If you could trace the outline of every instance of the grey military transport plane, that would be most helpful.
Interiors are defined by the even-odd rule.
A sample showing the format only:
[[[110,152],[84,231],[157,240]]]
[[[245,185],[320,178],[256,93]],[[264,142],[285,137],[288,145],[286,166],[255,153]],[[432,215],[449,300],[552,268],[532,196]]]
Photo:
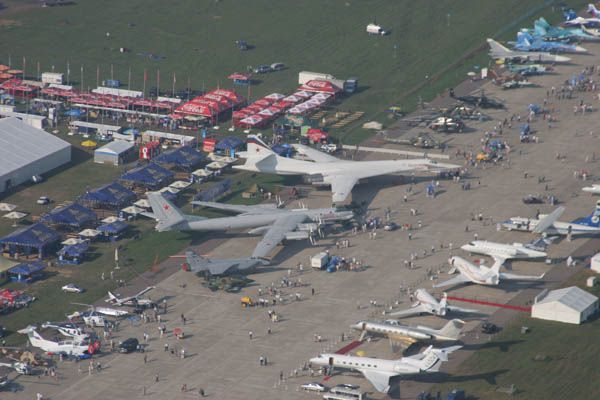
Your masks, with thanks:
[[[191,204],[239,213],[235,216],[216,218],[207,218],[183,214],[177,207],[167,200],[159,193],[148,193],[148,199],[153,210],[152,217],[157,220],[156,231],[178,230],[183,231],[221,231],[252,228],[248,233],[253,234],[265,233],[252,254],[252,258],[265,258],[283,239],[292,240],[309,239],[312,232],[317,231],[319,224],[350,220],[353,216],[352,211],[341,211],[334,208],[301,209],[280,209],[274,204],[264,204],[251,206],[245,205],[234,205],[211,202],[196,201]]]

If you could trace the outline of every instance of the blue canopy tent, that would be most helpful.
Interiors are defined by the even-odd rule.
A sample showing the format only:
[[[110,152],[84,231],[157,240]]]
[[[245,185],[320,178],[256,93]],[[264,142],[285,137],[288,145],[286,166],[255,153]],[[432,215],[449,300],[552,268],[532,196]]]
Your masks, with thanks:
[[[152,163],[133,169],[123,174],[119,180],[130,186],[138,186],[153,190],[165,186],[172,181],[174,174],[165,168],[155,163]]]
[[[30,283],[41,277],[43,275],[42,271],[43,271],[45,267],[43,263],[39,262],[25,262],[17,265],[9,269],[8,272],[12,281],[17,282]]]
[[[97,229],[103,234],[103,239],[112,241],[116,241],[121,239],[122,235],[129,227],[129,225],[123,221],[114,221],[116,222],[100,225]]]
[[[84,242],[76,244],[64,246],[63,248],[59,250],[57,254],[60,258],[58,260],[59,264],[69,264],[76,265],[82,262],[86,252],[90,246],[88,242]]]
[[[72,117],[76,117],[74,118],[80,117],[85,114],[85,111],[84,111],[80,109],[70,109],[64,113],[65,116]]]
[[[96,214],[91,210],[77,203],[73,203],[68,205],[56,208],[40,218],[40,221],[52,225],[58,225],[73,228],[80,228],[90,224],[95,221],[97,218]]]
[[[78,202],[92,208],[97,208],[116,209],[124,207],[131,204],[135,200],[136,196],[135,193],[117,182],[114,182],[101,187],[89,190],[84,194],[78,198]]]
[[[161,165],[169,165],[185,171],[189,171],[198,166],[206,160],[205,154],[189,146],[182,146],[182,147],[162,153],[153,158],[152,162]]]
[[[3,252],[8,254],[11,258],[22,256],[29,257],[36,250],[39,259],[42,259],[47,252],[56,247],[60,240],[60,235],[54,230],[41,223],[36,224],[17,230],[6,236],[0,239],[0,243],[3,248]]]
[[[235,136],[229,136],[219,141],[216,145],[214,149],[215,153],[225,154],[230,155],[228,154],[240,148],[244,145],[244,141],[240,138]]]

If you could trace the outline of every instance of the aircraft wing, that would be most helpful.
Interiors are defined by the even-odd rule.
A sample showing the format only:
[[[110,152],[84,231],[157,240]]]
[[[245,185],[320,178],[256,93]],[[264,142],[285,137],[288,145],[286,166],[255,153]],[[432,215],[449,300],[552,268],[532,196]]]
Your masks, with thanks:
[[[390,372],[380,371],[366,370],[360,369],[359,371],[363,374],[366,379],[372,384],[377,391],[383,393],[387,393],[390,387],[389,380],[398,374]]]
[[[324,152],[322,152],[307,146],[300,144],[291,144],[299,153],[304,155],[316,162],[323,163],[339,162],[341,160]]]
[[[274,209],[276,208],[274,204],[254,206],[242,205],[237,205],[229,204],[214,202],[196,201],[192,201],[191,204],[211,208],[235,212],[239,213],[254,212],[269,209]]]
[[[459,284],[471,282],[471,280],[465,276],[461,274],[459,274],[459,275],[448,280],[437,284],[434,284],[433,287],[436,288],[448,286],[458,285]]]
[[[506,261],[506,259],[502,257],[496,256],[492,256],[493,260],[494,258],[494,263],[491,267],[490,269],[493,271],[498,272],[502,266],[503,266]]]
[[[461,313],[481,313],[480,311],[475,309],[471,309],[453,306],[447,306],[447,308],[449,311]]]
[[[353,188],[357,183],[359,179],[358,178],[344,175],[334,175],[327,177],[327,181],[331,184],[332,196],[332,203],[338,203],[344,201],[350,194]]]
[[[500,279],[503,280],[511,280],[532,281],[537,281],[542,279],[545,275],[545,273],[539,276],[520,275],[516,274],[504,273],[500,273]]]
[[[388,314],[388,315],[396,317],[404,317],[422,313],[431,313],[430,309],[427,305],[421,304],[420,305],[414,306],[408,309],[403,310],[395,312]]]
[[[252,255],[252,258],[260,258],[264,257],[268,254],[284,239],[286,234],[295,230],[298,224],[303,222],[306,218],[306,215],[302,213],[298,213],[297,215],[286,215],[277,219],[272,226],[268,229],[263,238],[256,247]]]
[[[565,207],[561,206],[543,218],[539,220],[538,224],[536,226],[533,230],[534,233],[542,233],[554,224],[563,213],[565,211]]]

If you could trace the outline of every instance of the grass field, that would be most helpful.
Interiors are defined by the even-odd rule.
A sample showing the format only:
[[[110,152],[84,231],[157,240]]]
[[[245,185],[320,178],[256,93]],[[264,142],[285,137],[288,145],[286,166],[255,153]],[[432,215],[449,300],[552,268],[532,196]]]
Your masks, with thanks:
[[[455,388],[462,388],[474,399],[492,400],[509,398],[508,394],[495,391],[499,387],[506,388],[513,384],[517,387],[517,394],[513,398],[530,400],[547,399],[600,399],[600,387],[594,382],[589,382],[597,373],[599,345],[600,323],[597,316],[593,321],[579,325],[574,325],[534,319],[520,315],[489,343],[466,360],[445,384],[433,387],[432,394],[439,390],[445,393]],[[600,287],[590,288],[585,287],[585,279],[592,274],[587,270],[577,274],[563,286],[577,285],[599,297]],[[519,331],[523,325],[531,329],[530,333],[524,335]]]
[[[21,69],[24,56],[27,75],[36,76],[38,61],[42,71],[54,70],[65,72],[70,64],[70,80],[86,88],[95,87],[97,67],[100,67],[100,80],[115,76],[127,85],[131,68],[131,87],[141,91],[145,68],[148,72],[147,88],[157,85],[156,76],[160,69],[160,89],[171,90],[175,73],[178,87],[210,88],[233,86],[226,78],[233,71],[244,71],[247,66],[285,62],[287,70],[257,76],[261,83],[241,92],[253,99],[274,91],[288,93],[297,87],[297,73],[302,70],[326,72],[341,78],[356,76],[360,79],[360,92],[342,101],[338,108],[366,111],[365,119],[387,121],[385,111],[390,105],[400,105],[408,109],[415,106],[419,97],[426,100],[465,77],[475,64],[487,65],[488,59],[481,54],[454,65],[463,55],[483,45],[486,37],[503,33],[508,38],[513,38],[517,30],[542,13],[556,21],[561,15],[552,12],[548,2],[535,0],[478,1],[474,0],[454,1],[450,0],[396,1],[377,0],[355,1],[330,0],[268,1],[218,1],[104,0],[101,6],[94,0],[80,0],[71,6],[46,8],[35,6],[10,14],[10,24],[1,24],[0,60]],[[369,134],[355,125],[336,133],[346,142],[357,142]],[[366,35],[366,24],[375,20],[392,33],[385,38]],[[238,50],[233,42],[239,39],[247,40],[254,48],[244,52]],[[147,59],[142,52],[165,57],[158,60]],[[33,1],[7,2],[9,13],[11,4],[40,3]],[[570,1],[571,6],[584,5],[585,1]],[[119,53],[121,46],[130,49],[130,53]]]

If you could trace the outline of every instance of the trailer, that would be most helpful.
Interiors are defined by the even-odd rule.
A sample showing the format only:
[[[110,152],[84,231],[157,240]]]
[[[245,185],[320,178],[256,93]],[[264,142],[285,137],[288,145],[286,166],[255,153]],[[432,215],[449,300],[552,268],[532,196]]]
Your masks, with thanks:
[[[375,25],[377,24],[369,23],[366,28],[366,32],[371,35],[379,35],[383,36],[387,34],[387,32],[379,25]]]
[[[44,72],[41,75],[41,79],[42,83],[47,84],[55,84],[62,85],[64,81],[64,73]]]

